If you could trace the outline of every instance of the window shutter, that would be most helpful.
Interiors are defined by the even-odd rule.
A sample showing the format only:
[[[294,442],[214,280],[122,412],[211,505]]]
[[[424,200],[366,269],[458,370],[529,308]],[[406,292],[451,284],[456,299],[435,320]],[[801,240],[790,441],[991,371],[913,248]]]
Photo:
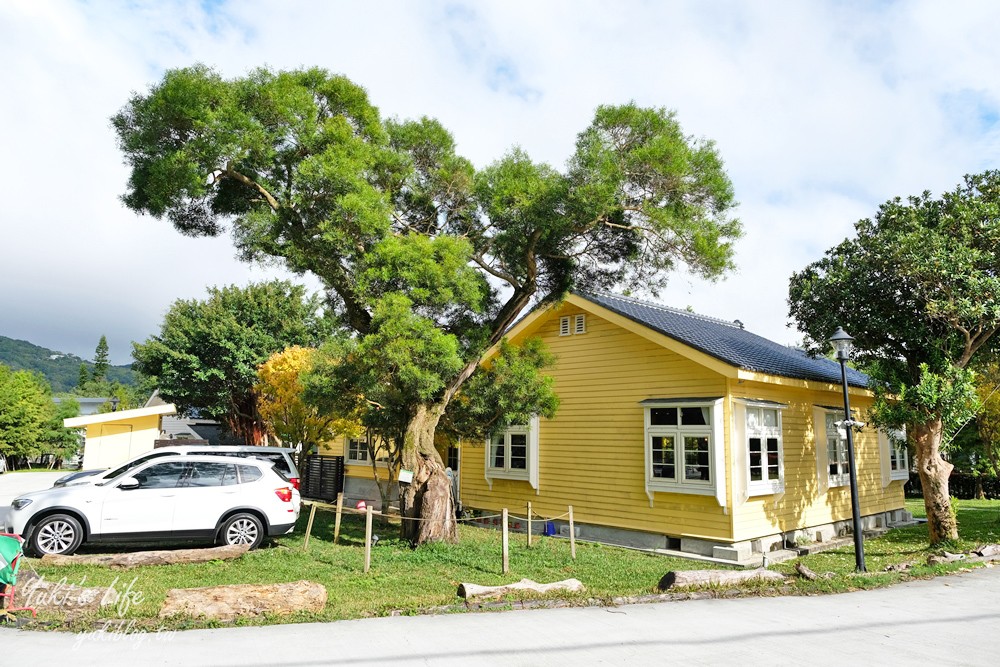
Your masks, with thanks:
[[[570,327],[570,319],[567,315],[560,318],[560,336],[567,336],[571,334]]]
[[[890,462],[891,452],[891,444],[888,436],[883,430],[877,430],[877,438],[880,457],[880,468],[883,488],[888,486],[891,481],[891,466]]]
[[[744,504],[749,497],[748,484],[748,464],[746,426],[746,404],[742,401],[736,399],[733,403],[732,416],[733,422],[731,432],[732,436],[731,447],[733,463],[732,471],[733,496],[734,508]]]
[[[582,334],[586,333],[585,318],[585,314],[577,314],[574,319],[574,334]]]
[[[813,411],[814,444],[816,453],[817,465],[817,487],[818,493],[826,493],[829,488],[829,465],[827,448],[826,427],[826,410],[814,406]]]
[[[528,445],[529,467],[529,484],[536,490],[536,496],[539,492],[539,434],[540,418],[534,414],[529,423],[529,441]]]

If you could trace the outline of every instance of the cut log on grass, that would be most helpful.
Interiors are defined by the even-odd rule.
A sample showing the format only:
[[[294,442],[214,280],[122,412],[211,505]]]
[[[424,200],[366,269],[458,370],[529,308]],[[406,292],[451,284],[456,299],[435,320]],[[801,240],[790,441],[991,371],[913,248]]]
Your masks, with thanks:
[[[797,563],[795,567],[796,572],[801,576],[806,579],[810,581],[814,581],[819,579],[819,575],[818,575],[808,567],[801,563]]]
[[[995,556],[1000,556],[1000,545],[994,544],[989,544],[978,548],[973,553],[978,556],[982,557]]]
[[[458,588],[458,596],[468,600],[475,599],[487,599],[498,598],[509,592],[520,591],[529,591],[539,593],[546,593],[558,590],[563,590],[577,592],[585,590],[584,584],[576,579],[569,579],[546,584],[541,584],[529,579],[523,579],[516,583],[498,586],[484,586],[471,583],[461,583]]]
[[[936,565],[965,560],[968,557],[964,554],[956,554],[945,551],[940,555],[932,555],[927,558],[927,565]]]
[[[30,607],[38,611],[57,612],[70,619],[80,613],[95,612],[102,607],[115,604],[118,600],[119,592],[113,587],[85,587],[67,583],[65,578],[55,581],[50,581],[33,573],[28,573],[20,576],[17,587],[17,600],[19,605]]]
[[[714,585],[727,586],[754,580],[784,581],[784,577],[779,573],[761,568],[751,570],[707,570],[671,571],[665,574],[661,579],[658,586],[661,591],[667,590],[671,588],[708,585]]]
[[[240,617],[268,614],[287,614],[299,611],[321,612],[327,603],[327,591],[323,585],[315,582],[299,581],[289,583],[265,585],[246,584],[184,589],[170,589],[159,613],[160,618],[181,614],[197,617],[202,616],[213,619],[230,620]]]
[[[101,565],[121,569],[128,569],[140,566],[207,562],[215,560],[226,560],[238,558],[248,551],[248,545],[229,545],[211,548],[167,550],[72,556],[46,554],[41,558],[44,565]]]

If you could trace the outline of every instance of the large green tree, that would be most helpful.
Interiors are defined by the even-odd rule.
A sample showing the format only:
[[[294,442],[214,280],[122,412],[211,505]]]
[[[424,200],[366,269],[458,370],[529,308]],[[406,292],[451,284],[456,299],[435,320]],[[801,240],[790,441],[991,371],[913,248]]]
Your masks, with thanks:
[[[963,185],[937,199],[927,193],[904,200],[897,198],[882,204],[874,218],[858,221],[855,234],[791,278],[789,302],[791,314],[816,349],[822,349],[837,326],[842,326],[856,338],[856,360],[872,377],[876,391],[875,420],[883,426],[906,426],[916,451],[916,466],[922,482],[931,543],[957,538],[957,527],[950,509],[948,478],[953,466],[942,455],[942,434],[966,422],[976,402],[970,363],[991,344],[1000,324],[1000,172],[992,171],[965,177]]]
[[[155,383],[162,397],[184,411],[195,410],[202,416],[221,420],[235,437],[250,444],[261,444],[265,433],[253,387],[258,381],[257,370],[271,355],[293,345],[315,346],[329,334],[331,324],[323,315],[317,297],[306,297],[304,288],[283,280],[240,287],[210,288],[206,300],[178,300],[171,307],[165,317],[159,334],[133,346],[134,368]]]
[[[146,93],[137,95],[112,119],[130,174],[124,201],[130,209],[168,220],[183,234],[214,235],[230,230],[244,258],[279,258],[292,270],[318,275],[359,345],[380,353],[380,376],[397,376],[415,392],[414,403],[394,407],[406,413],[404,465],[416,474],[407,491],[407,510],[423,519],[417,541],[455,538],[443,467],[434,445],[435,429],[455,395],[476,371],[485,352],[500,341],[506,328],[532,303],[555,301],[571,289],[596,290],[625,285],[654,291],[664,284],[669,270],[681,265],[702,276],[715,279],[732,266],[732,242],[740,236],[732,188],[713,143],[685,136],[672,112],[628,105],[599,107],[590,126],[581,132],[564,172],[533,160],[518,148],[481,170],[457,154],[454,139],[435,119],[383,120],[360,86],[320,69],[274,72],[264,68],[228,81],[203,65],[170,71]]]

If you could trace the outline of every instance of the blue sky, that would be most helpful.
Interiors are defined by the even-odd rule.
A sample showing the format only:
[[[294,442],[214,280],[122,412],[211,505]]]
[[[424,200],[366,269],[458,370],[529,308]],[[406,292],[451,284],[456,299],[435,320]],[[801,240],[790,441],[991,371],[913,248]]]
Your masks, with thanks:
[[[126,177],[107,119],[136,92],[157,81],[165,69],[202,61],[233,77],[261,64],[279,68],[320,65],[363,84],[385,116],[438,118],[455,134],[459,151],[483,167],[516,145],[560,169],[598,104],[629,102],[674,109],[686,133],[715,140],[736,188],[746,235],[738,247],[738,271],[722,283],[708,284],[679,273],[658,300],[718,317],[742,320],[750,330],[787,344],[801,337],[787,326],[787,278],[850,234],[854,223],[891,197],[953,189],[964,174],[1000,167],[1000,41],[1000,2],[908,2],[679,1],[277,2],[8,0],[0,4],[0,54],[5,102],[0,108],[3,257],[0,267],[0,333],[89,358],[101,334],[107,334],[115,363],[127,362],[131,343],[155,333],[174,299],[203,297],[206,287],[266,278],[277,272],[238,263],[229,240],[183,238],[165,223],[136,217],[119,204]]]

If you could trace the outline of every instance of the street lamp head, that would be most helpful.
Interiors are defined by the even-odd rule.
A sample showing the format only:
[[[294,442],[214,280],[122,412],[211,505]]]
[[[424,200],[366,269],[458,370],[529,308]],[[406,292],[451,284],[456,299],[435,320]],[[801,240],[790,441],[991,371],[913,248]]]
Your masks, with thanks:
[[[845,361],[849,360],[853,347],[853,343],[854,339],[839,326],[829,341],[835,352],[838,361]]]
[[[118,406],[120,402],[120,400],[117,396],[113,396],[110,400],[112,412],[118,411],[117,410]]]

